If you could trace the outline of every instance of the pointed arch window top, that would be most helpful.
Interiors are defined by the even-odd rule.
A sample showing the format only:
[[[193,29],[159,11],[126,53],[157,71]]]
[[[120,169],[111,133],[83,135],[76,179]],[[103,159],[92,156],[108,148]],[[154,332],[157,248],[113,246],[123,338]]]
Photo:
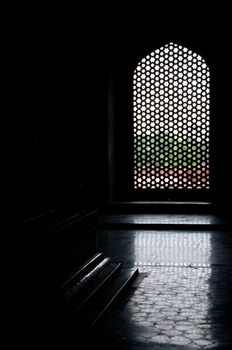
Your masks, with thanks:
[[[207,68],[207,66],[205,61],[201,56],[189,49],[178,44],[177,44],[170,42],[164,46],[152,52],[141,60],[139,63],[137,68],[139,69],[139,67],[148,61],[152,62],[153,63],[158,60],[162,63],[163,62],[168,63],[173,62],[177,63],[175,60],[177,59],[181,64],[182,60],[185,64],[195,64],[200,61],[205,64],[205,68]]]
[[[134,129],[134,187],[144,189],[209,189],[209,155],[210,79],[209,68],[203,58],[189,49],[171,42],[143,58],[138,64],[134,72],[133,83],[133,107]]]

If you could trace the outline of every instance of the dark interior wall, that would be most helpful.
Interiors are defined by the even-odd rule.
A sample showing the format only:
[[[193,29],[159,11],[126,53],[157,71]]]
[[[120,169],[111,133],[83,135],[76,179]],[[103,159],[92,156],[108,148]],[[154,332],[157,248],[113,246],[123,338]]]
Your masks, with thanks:
[[[168,42],[173,41],[189,47],[198,52],[208,61],[212,71],[211,90],[211,112],[213,123],[212,134],[215,162],[215,166],[212,171],[216,186],[215,199],[220,203],[229,203],[232,194],[228,161],[230,146],[230,96],[229,89],[231,72],[230,57],[230,25],[226,16],[226,7],[222,15],[219,8],[214,14],[208,10],[204,13],[203,8],[189,6],[177,15],[179,10],[166,12],[154,6],[149,14],[143,7],[140,14],[128,16],[124,13],[108,11],[100,14],[100,7],[91,18],[91,11],[86,11],[82,22],[72,16],[61,16],[49,15],[46,20],[38,15],[27,19],[19,17],[12,27],[7,28],[10,33],[6,54],[7,91],[9,92],[8,125],[6,141],[8,194],[10,218],[14,217],[19,220],[53,209],[66,213],[105,205],[109,196],[108,184],[111,183],[115,193],[125,192],[128,181],[124,169],[128,169],[129,164],[125,149],[130,143],[128,115],[131,111],[130,96],[132,69],[144,55]],[[112,132],[108,140],[108,128],[109,96],[111,96],[111,116],[114,115],[114,121],[110,126]],[[108,178],[108,153],[110,153],[110,163],[112,167]],[[123,120],[126,126],[121,127]]]
[[[10,215],[18,220],[26,219],[30,217],[52,209],[67,213],[75,211],[97,208],[105,202],[107,195],[107,71],[101,50],[93,38],[86,41],[81,33],[75,33],[48,25],[44,28],[42,24],[36,28],[21,28],[13,33],[8,65],[8,75],[10,79],[10,110],[6,149],[8,161],[8,175]]]

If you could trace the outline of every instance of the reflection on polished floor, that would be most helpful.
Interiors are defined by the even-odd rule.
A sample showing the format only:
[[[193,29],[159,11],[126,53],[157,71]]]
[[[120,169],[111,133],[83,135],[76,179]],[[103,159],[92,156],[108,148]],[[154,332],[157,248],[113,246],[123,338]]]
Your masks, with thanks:
[[[140,274],[140,281],[128,301],[115,311],[106,324],[104,332],[106,338],[114,339],[117,349],[232,349],[232,256],[231,252],[232,244],[232,238],[230,231],[196,230],[154,230],[110,229],[104,228],[97,231],[97,248],[116,260],[122,260],[126,267],[138,267]]]

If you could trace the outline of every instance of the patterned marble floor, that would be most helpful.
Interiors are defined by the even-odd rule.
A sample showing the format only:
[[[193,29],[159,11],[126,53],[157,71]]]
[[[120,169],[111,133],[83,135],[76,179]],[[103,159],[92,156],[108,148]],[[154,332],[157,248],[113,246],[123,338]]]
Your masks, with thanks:
[[[232,244],[232,237],[229,231],[203,231],[138,230],[102,229],[97,232],[97,248],[116,260],[122,260],[125,266],[132,267],[138,267],[140,273],[141,281],[125,304],[116,310],[107,322],[106,327],[107,336],[115,340],[124,349],[232,349],[232,256],[231,252]]]

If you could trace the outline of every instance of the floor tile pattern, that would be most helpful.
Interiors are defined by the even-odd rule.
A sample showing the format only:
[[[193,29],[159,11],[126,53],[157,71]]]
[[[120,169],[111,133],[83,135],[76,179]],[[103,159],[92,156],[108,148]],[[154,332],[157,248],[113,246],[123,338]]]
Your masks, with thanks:
[[[232,238],[229,231],[222,232],[212,231],[180,231],[109,230],[105,229],[98,232],[97,237],[97,243],[98,249],[105,252],[115,258],[123,260],[127,266],[136,266],[144,277],[124,306],[116,311],[108,326],[108,331],[113,333],[122,344],[135,344],[132,348],[157,349],[226,349],[232,347],[232,256],[231,252],[232,244]]]

